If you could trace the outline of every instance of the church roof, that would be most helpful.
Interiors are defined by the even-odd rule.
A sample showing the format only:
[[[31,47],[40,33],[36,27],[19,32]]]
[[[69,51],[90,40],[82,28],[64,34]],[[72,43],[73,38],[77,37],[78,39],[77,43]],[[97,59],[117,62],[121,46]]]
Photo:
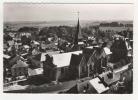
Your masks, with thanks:
[[[82,53],[82,51],[76,51],[72,52],[64,53],[53,55],[52,54],[53,60],[53,64],[54,64],[58,67],[63,67],[71,65],[70,64],[72,54],[74,54],[78,55]]]
[[[78,17],[78,21],[76,31],[74,38],[74,43],[75,45],[78,44],[78,40],[81,40],[83,38],[81,33],[81,29],[79,19]]]

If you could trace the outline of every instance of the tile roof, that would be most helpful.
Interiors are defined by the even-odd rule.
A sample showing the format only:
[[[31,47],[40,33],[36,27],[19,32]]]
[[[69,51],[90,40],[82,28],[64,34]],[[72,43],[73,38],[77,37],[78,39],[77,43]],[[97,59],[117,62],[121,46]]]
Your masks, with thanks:
[[[14,65],[13,64],[12,68],[21,67],[27,67],[28,65],[28,64],[20,60],[16,62],[18,63]]]

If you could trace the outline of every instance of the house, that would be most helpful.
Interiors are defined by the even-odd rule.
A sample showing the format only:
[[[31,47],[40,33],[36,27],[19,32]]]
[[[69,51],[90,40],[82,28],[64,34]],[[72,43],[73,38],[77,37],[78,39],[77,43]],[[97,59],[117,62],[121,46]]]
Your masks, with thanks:
[[[59,51],[55,52],[50,52],[44,53],[40,53],[34,56],[29,57],[29,62],[30,60],[29,65],[30,65],[28,69],[29,76],[33,76],[42,75],[43,73],[43,67],[45,63],[43,63],[47,60],[45,59],[49,59],[45,56],[48,55],[50,55],[51,57],[51,55],[59,53]]]
[[[100,78],[103,83],[104,81],[104,84],[107,84],[105,85],[110,86],[120,80],[120,72],[116,73],[116,72],[107,71],[107,72],[100,74],[99,77]]]
[[[99,77],[98,77],[88,80],[85,81],[78,84],[77,83],[78,87],[77,85],[78,91],[80,93],[86,94],[84,93],[91,94],[101,94],[106,92],[110,89],[109,88]]]
[[[31,47],[27,45],[23,45],[23,49],[28,52],[30,48]]]
[[[15,37],[16,33],[17,32],[9,32],[9,34],[7,34],[13,38]]]
[[[29,63],[28,61],[29,65],[29,68],[28,69],[30,74],[28,75],[32,76],[36,75],[34,76],[41,74],[39,73],[43,74],[43,70],[44,62],[45,62],[47,58],[46,57],[47,54],[52,55],[52,54],[56,54],[58,52],[49,52],[45,53],[40,53],[34,56],[30,56],[29,59]]]
[[[30,66],[32,68],[38,68],[43,67],[43,64],[41,60],[41,53],[39,53],[39,54],[28,57]]]
[[[51,42],[53,39],[53,37],[49,37],[48,40],[49,41]]]
[[[23,60],[27,60],[27,59],[29,55],[28,53],[22,53],[24,54],[19,54],[25,59]]]
[[[78,83],[64,93],[68,93],[79,94],[77,93],[84,94],[100,94],[108,92],[109,88],[109,87],[104,84],[101,80],[102,79],[100,79],[98,77],[88,80],[83,81],[79,83]]]
[[[107,63],[111,61],[110,60],[112,52],[111,53],[110,48],[106,47],[104,47],[103,50],[103,57],[101,62],[102,64],[101,63],[102,67],[106,67],[105,68],[107,67]]]
[[[42,63],[44,61],[46,61],[46,55],[48,54],[50,56],[57,54],[61,53],[59,52],[61,51],[49,51],[45,53],[41,53],[41,59]]]
[[[95,93],[96,93],[100,94],[108,91],[109,89],[109,87],[104,84],[98,77],[95,78],[89,81],[89,83],[90,87],[89,85],[90,89],[89,87],[87,91],[89,92],[87,93],[92,93],[90,92]]]
[[[103,48],[106,55],[106,56],[112,54],[112,51],[111,53],[110,48],[106,47]]]
[[[122,73],[121,74],[121,78],[125,78],[125,82],[124,83],[125,87],[127,87],[127,89],[129,92],[130,93],[134,92],[133,91],[133,71],[134,70],[130,69],[128,70],[127,70]]]
[[[76,78],[74,79],[78,78],[81,78],[86,71],[87,71],[86,66],[86,61],[85,57],[81,54],[80,55],[72,54],[70,63],[69,70],[70,74],[69,75],[70,79]]]
[[[48,81],[47,80],[43,75],[44,71],[43,72],[43,68],[39,67],[34,68],[30,67],[28,69],[28,79],[27,79],[29,84],[39,85],[44,84]]]
[[[27,76],[28,74],[28,64],[20,60],[16,62],[18,63],[16,64],[14,64],[11,69],[12,75],[14,77],[23,76]]]
[[[32,51],[32,55],[36,55],[40,53],[38,48],[34,48]]]
[[[23,36],[28,36],[26,37],[31,36],[31,33],[27,32],[26,32],[21,32],[20,35]]]
[[[31,76],[29,77],[33,76],[42,75],[43,73],[43,68],[36,68],[34,69],[28,68],[28,76]]]
[[[95,40],[95,37],[91,36],[88,36],[88,40]]]
[[[56,81],[60,80],[58,79],[63,79],[67,76],[68,70],[68,66],[70,65],[71,55],[73,54],[69,53],[64,53],[60,54],[52,55],[53,59],[53,63],[56,67],[55,68],[56,72],[55,73]]]
[[[83,54],[86,55],[91,56],[93,52],[95,47],[93,46],[88,46],[90,47],[85,47],[83,50]]]
[[[31,37],[29,36],[24,35],[22,36],[21,37],[21,41],[23,45],[30,45],[31,43]]]
[[[10,67],[9,63],[9,59],[12,57],[6,54],[3,54],[3,68],[4,72],[3,70],[4,78],[6,78],[4,77],[9,75],[9,77],[11,73],[9,72],[8,68]]]
[[[50,55],[52,56],[46,55],[46,62],[45,60],[44,65],[43,69],[44,67],[44,72],[45,76],[50,78],[51,76],[51,79],[58,81],[58,80],[62,80],[68,78],[69,68],[71,60],[72,54],[80,55],[79,54],[83,52],[81,51],[74,51],[76,52],[71,52],[58,54]]]
[[[4,43],[3,48],[3,49],[7,50],[5,49],[8,49],[8,44],[6,43]]]
[[[36,41],[31,41],[31,47],[36,47],[40,45],[40,43]]]
[[[101,48],[93,46],[88,47],[84,48],[83,53],[83,55],[72,55],[71,62],[69,68],[71,70],[70,72],[72,77],[77,78],[87,77],[95,75],[96,73],[100,73],[99,74],[103,72],[104,69],[105,68],[102,68],[105,67],[103,64],[103,67],[102,66],[103,63],[104,65],[104,62],[107,62],[102,59],[106,57],[106,55],[108,55],[112,52],[109,52],[110,50],[109,51],[105,49],[104,51],[102,48]]]
[[[34,41],[32,42],[36,45],[40,45],[40,43],[36,41]]]
[[[31,48],[27,45],[24,45],[22,46],[26,49],[27,49]]]
[[[7,41],[9,46],[13,46],[14,45],[14,41],[12,40],[8,40],[10,41]]]
[[[43,41],[40,45],[41,49],[45,50],[46,49],[46,45]]]
[[[23,44],[18,42],[17,42],[16,41],[14,45],[16,49],[20,49],[18,48]]]
[[[20,60],[24,61],[25,60],[22,56],[18,55],[15,56],[10,58],[9,60],[9,64],[12,65],[18,63],[16,62]]]
[[[111,47],[111,51],[112,53],[111,58],[111,62],[116,63],[114,62],[118,62],[120,59],[124,59],[127,58],[128,51],[127,48],[125,41],[125,40],[118,38],[120,39],[115,39]]]
[[[125,85],[129,91],[130,92],[132,93],[132,83],[133,72],[130,68],[130,71],[127,66],[124,66],[126,69],[123,68],[115,71],[113,73],[113,77],[109,77],[109,72],[106,72],[101,74],[97,77],[93,78],[89,80],[90,79],[86,80],[80,80],[80,82],[79,82],[71,88],[64,93],[73,93],[73,94],[77,93],[81,93],[82,95],[82,93],[86,94],[84,93],[91,94],[100,94],[109,93],[107,92],[113,89],[109,87],[113,85],[116,83],[120,80],[121,77],[125,77]],[[131,88],[129,88],[130,86]],[[112,93],[111,91],[110,93]]]
[[[125,42],[128,52],[127,56],[131,58],[132,58],[133,52],[132,47],[133,49],[133,46],[131,42],[133,41],[131,41],[127,38],[125,38]]]
[[[8,59],[10,59],[11,56],[5,54],[4,53],[3,58]]]
[[[39,54],[31,56],[28,57],[28,62],[29,66],[28,70],[30,71],[29,74],[30,72],[30,76],[37,75],[38,74],[39,76],[40,72],[42,72],[41,70],[43,70],[43,62],[45,61],[44,56],[44,54],[43,53],[39,53]],[[36,74],[31,74],[31,73],[35,73]],[[41,73],[41,74],[42,74],[43,73]]]
[[[42,42],[40,45],[40,48],[42,52],[45,52],[45,50],[57,50],[58,49],[56,44],[54,42],[47,44],[43,41]]]
[[[127,59],[122,59],[115,63],[108,62],[108,67],[113,68],[111,69],[116,69],[121,68],[121,67],[126,65],[130,63],[130,59],[129,58]]]

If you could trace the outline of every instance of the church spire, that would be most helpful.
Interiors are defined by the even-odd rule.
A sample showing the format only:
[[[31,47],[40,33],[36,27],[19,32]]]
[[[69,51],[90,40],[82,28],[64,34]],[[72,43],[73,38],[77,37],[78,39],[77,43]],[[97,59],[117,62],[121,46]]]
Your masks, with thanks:
[[[78,40],[82,39],[81,30],[79,19],[79,11],[78,14],[78,21],[76,31],[74,41],[74,45],[78,45]]]

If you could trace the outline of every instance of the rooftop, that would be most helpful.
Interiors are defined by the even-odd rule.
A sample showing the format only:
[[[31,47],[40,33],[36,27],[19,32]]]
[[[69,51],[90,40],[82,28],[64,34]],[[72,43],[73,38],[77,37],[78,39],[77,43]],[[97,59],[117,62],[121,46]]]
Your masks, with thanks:
[[[72,54],[76,54],[77,55],[82,54],[82,51],[76,51],[72,52],[64,53],[53,55],[52,54],[53,60],[53,64],[57,65],[57,67],[60,67],[69,66],[70,64]]]

